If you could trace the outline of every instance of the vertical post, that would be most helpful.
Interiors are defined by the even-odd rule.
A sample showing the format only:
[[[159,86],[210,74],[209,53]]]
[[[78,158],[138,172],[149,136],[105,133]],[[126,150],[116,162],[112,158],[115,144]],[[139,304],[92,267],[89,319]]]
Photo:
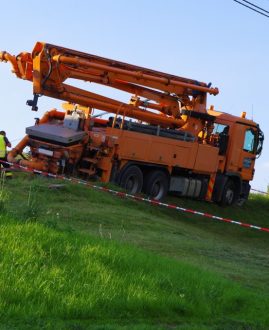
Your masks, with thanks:
[[[214,173],[210,175],[210,179],[209,179],[207,191],[206,196],[206,201],[212,201],[212,197],[215,181],[216,177],[216,173]]]

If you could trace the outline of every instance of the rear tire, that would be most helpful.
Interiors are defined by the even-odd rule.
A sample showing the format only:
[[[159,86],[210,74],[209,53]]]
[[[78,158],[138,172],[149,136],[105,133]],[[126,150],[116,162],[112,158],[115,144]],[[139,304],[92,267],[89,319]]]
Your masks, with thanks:
[[[139,167],[135,165],[131,165],[124,170],[121,176],[120,182],[120,186],[128,192],[126,193],[132,194],[136,194],[141,192],[143,184],[143,176],[142,172]]]
[[[162,171],[158,170],[155,170],[148,173],[145,178],[144,189],[145,194],[150,198],[156,200],[162,200],[167,194],[169,186],[169,179],[167,174]]]

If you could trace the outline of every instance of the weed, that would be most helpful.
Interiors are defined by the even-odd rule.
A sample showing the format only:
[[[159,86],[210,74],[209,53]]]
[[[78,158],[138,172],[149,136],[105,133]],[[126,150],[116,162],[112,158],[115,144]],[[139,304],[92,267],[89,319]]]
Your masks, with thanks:
[[[32,221],[30,222],[36,221],[41,212],[41,206],[38,200],[38,197],[37,190],[34,186],[30,185],[27,197],[27,200],[23,202],[20,208],[20,210],[19,217],[21,221]]]
[[[5,175],[4,171],[1,171],[0,182],[0,212],[2,213],[6,212],[6,204],[8,200],[9,196],[9,195],[6,189],[5,188]]]

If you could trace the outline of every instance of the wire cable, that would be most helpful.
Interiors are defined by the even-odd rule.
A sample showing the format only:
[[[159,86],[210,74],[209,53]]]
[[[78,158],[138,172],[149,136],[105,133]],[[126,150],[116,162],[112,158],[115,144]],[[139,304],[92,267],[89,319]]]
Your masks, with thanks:
[[[241,2],[237,0],[233,0],[233,1],[238,3],[239,4],[248,8],[260,14],[269,18],[269,15],[266,15],[266,14],[259,11]],[[245,0],[241,0],[243,1]]]
[[[240,0],[249,4],[253,7],[257,8],[269,14],[269,11],[266,10],[250,2],[246,0]]]

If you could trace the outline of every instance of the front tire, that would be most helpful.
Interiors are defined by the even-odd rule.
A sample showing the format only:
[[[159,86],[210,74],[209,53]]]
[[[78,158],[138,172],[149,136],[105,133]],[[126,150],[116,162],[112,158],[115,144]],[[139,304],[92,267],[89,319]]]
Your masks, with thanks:
[[[228,180],[224,187],[220,203],[218,203],[222,206],[231,206],[235,204],[238,198],[235,184],[232,180]]]

